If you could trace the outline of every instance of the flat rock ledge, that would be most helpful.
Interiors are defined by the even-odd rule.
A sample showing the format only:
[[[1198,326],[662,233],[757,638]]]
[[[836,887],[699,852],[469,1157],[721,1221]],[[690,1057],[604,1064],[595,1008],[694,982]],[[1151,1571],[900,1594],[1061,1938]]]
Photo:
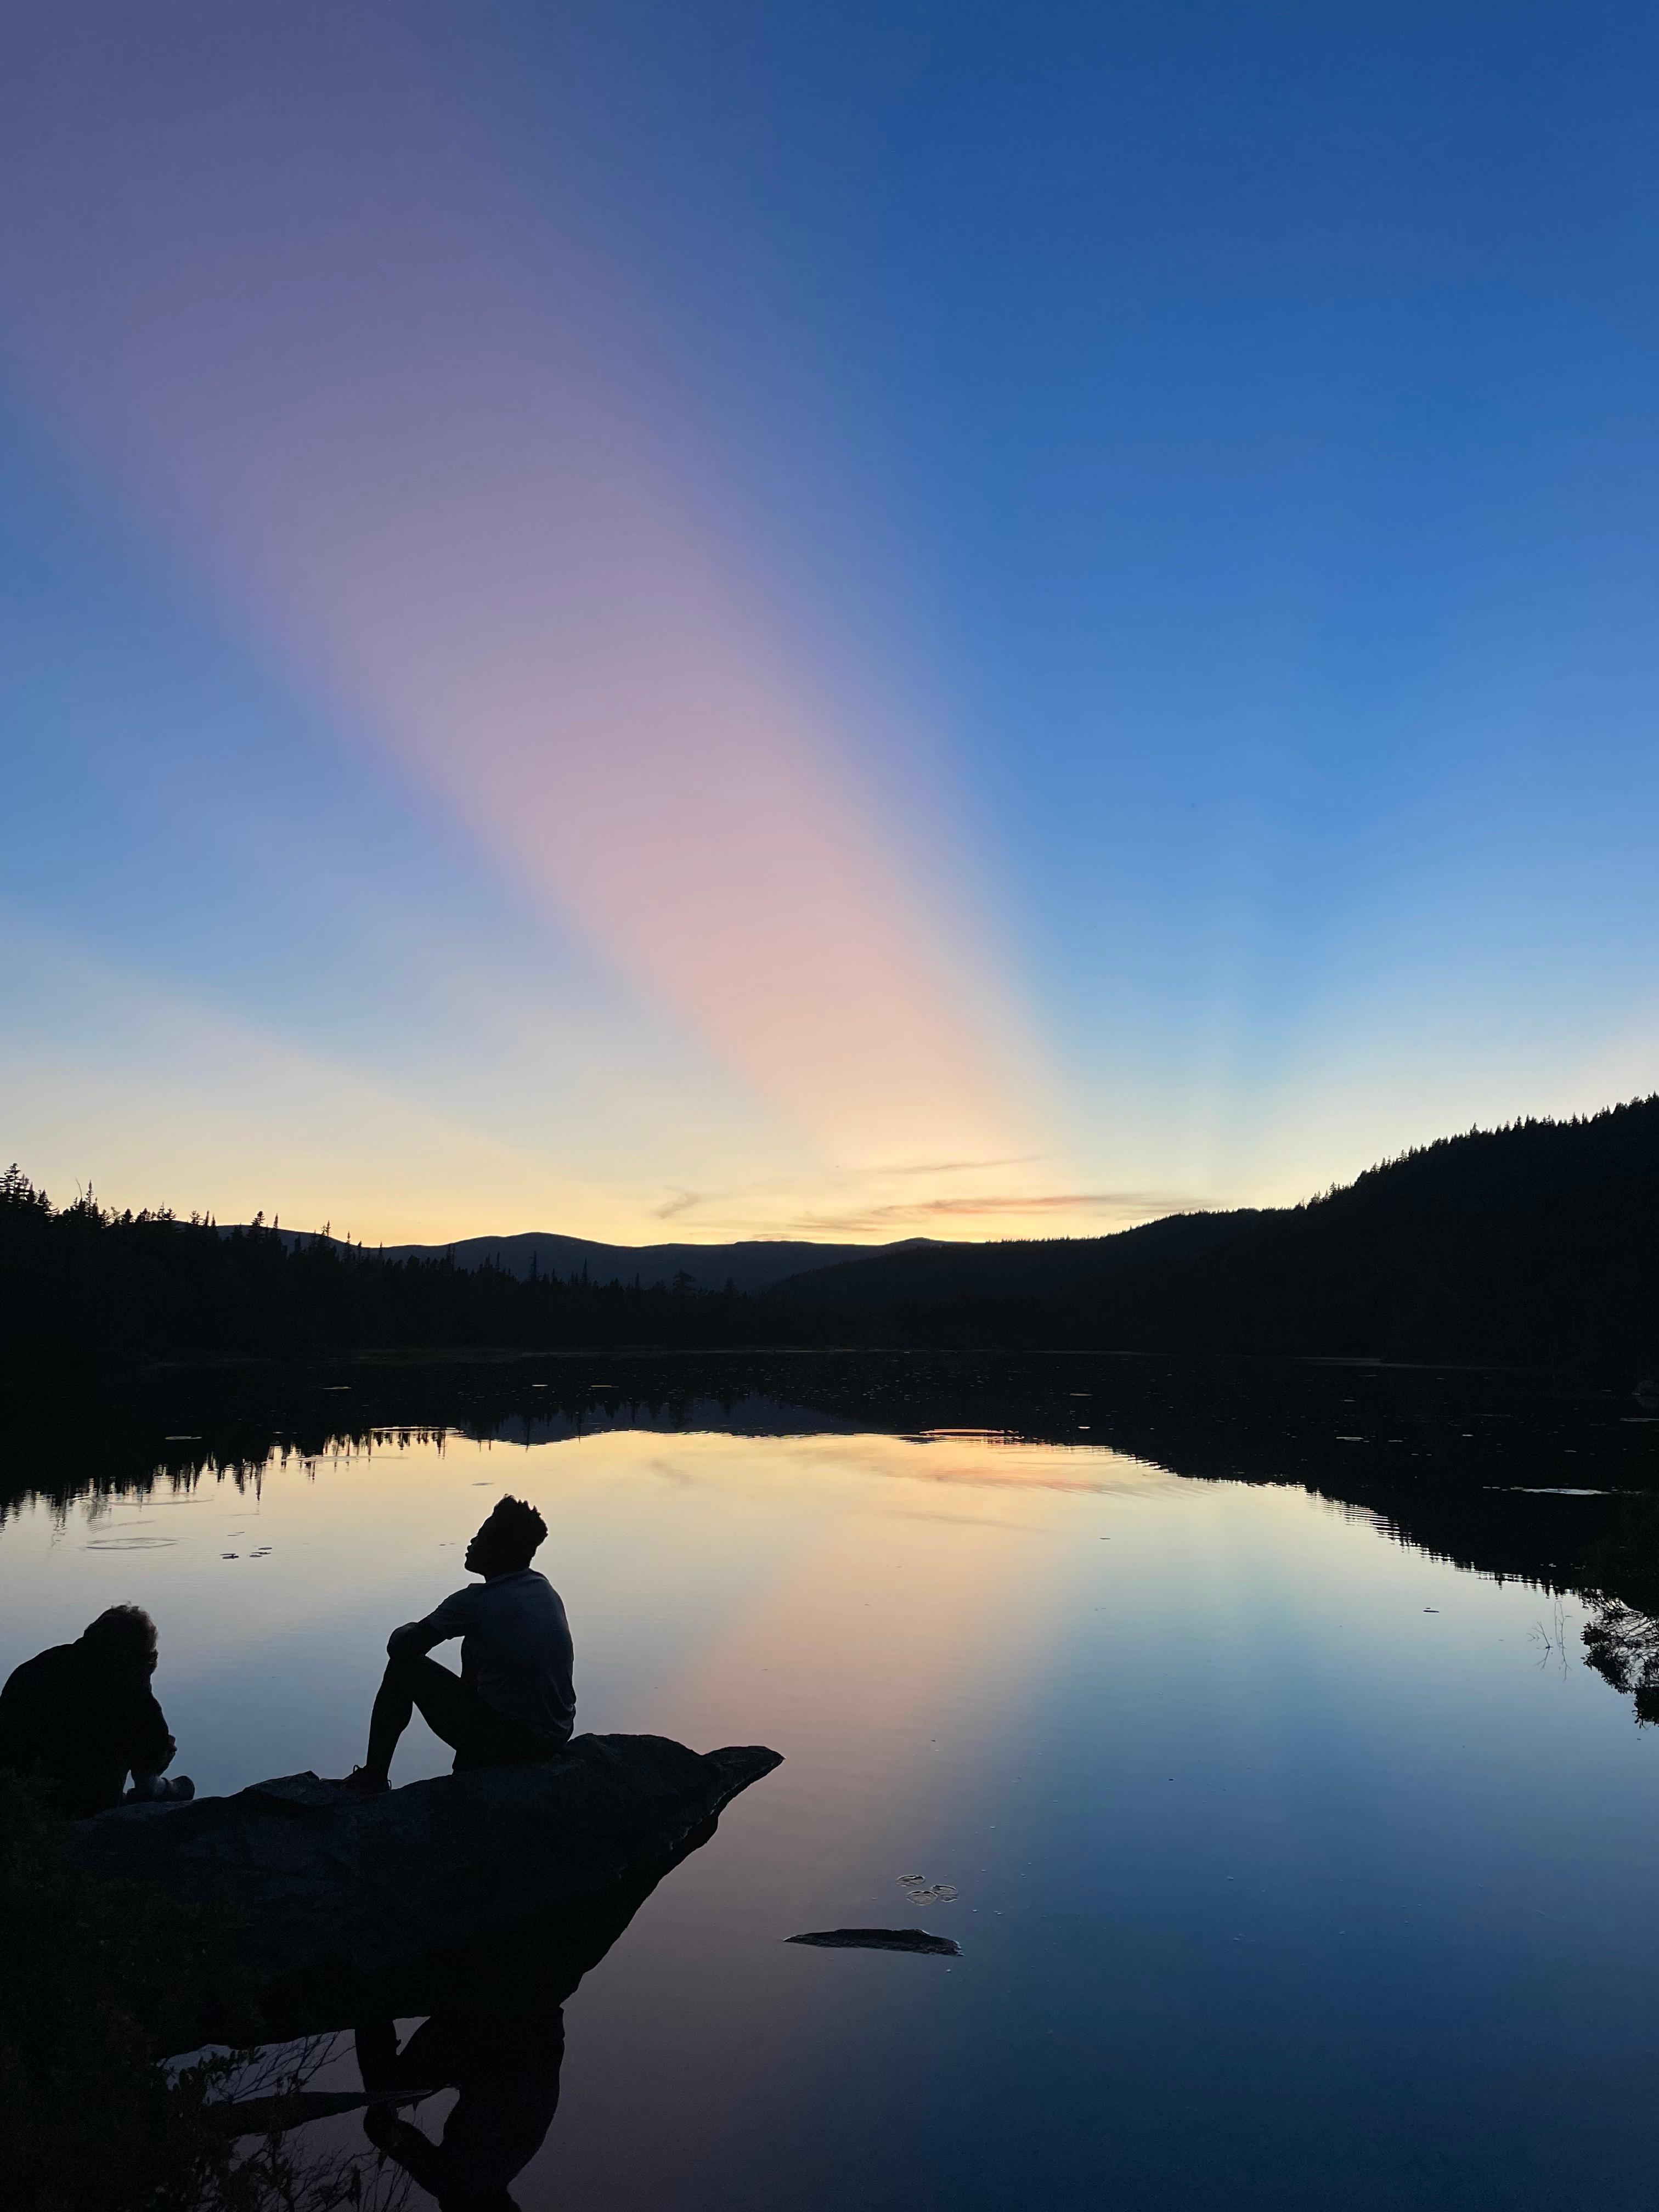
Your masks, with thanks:
[[[730,1801],[782,1762],[766,1747],[730,1747],[702,1755],[672,1740],[649,1735],[588,1735],[545,1763],[461,1772],[362,1797],[307,1773],[264,1781],[234,1795],[175,1805],[122,1807],[70,1827],[66,1849],[75,1866],[91,1876],[142,1884],[202,1912],[235,1959],[240,1982],[286,2012],[307,1992],[409,1987],[447,1961],[478,1960],[494,1949],[513,1954],[535,1924],[604,1910],[607,1900],[651,1879],[702,1841]]]

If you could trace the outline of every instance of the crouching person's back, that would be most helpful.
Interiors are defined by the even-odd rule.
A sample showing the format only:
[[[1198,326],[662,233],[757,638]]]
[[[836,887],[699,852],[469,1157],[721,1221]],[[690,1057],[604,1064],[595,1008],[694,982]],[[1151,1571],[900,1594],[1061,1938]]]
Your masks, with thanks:
[[[131,1605],[112,1607],[92,1622],[75,1643],[51,1648],[17,1667],[0,1692],[0,1765],[47,1783],[58,1809],[72,1818],[87,1817],[120,1803],[130,1772],[136,1797],[188,1796],[191,1790],[184,1777],[171,1784],[161,1778],[177,1748],[150,1685],[159,1654],[156,1629],[147,1613]]]

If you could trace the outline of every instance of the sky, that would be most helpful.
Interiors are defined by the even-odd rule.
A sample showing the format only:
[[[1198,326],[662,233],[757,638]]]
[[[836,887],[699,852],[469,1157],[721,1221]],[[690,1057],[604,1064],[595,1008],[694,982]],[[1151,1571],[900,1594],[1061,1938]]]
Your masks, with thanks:
[[[617,1241],[1095,1235],[1183,1206],[1290,1203],[1438,1134],[1659,1090],[1657,263],[1659,19],[1623,5],[877,0],[619,0],[0,5],[0,1150],[50,1189],[395,1241],[545,1228]]]

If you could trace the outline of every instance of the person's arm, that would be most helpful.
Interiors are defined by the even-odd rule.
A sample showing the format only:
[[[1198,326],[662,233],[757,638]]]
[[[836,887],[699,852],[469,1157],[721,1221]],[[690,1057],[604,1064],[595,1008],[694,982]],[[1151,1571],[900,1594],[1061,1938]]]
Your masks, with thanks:
[[[128,1769],[135,1777],[163,1773],[176,1753],[176,1742],[168,1729],[161,1710],[154,1694],[146,1683],[134,1698],[129,1735]]]
[[[471,1588],[453,1594],[427,1616],[416,1622],[404,1624],[392,1632],[387,1644],[388,1655],[392,1657],[423,1656],[439,1644],[465,1634],[469,1625],[469,1601],[476,1594]]]
[[[35,1748],[33,1739],[36,1732],[29,1724],[32,1718],[27,1710],[25,1693],[16,1687],[17,1676],[15,1673],[0,1692],[0,1769],[9,1768],[23,1772],[32,1762]]]

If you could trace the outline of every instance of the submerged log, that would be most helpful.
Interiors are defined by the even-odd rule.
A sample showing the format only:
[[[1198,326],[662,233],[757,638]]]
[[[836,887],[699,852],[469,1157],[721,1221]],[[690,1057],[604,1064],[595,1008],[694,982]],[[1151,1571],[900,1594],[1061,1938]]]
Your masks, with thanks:
[[[362,1797],[308,1773],[263,1782],[229,1797],[118,1808],[69,1829],[67,1850],[80,1871],[99,1878],[141,1883],[201,1912],[234,1972],[204,2033],[222,2040],[283,2033],[350,2007],[423,2011],[434,1989],[463,1978],[472,1986],[520,1973],[538,1952],[537,1927],[568,1931],[573,1915],[601,1911],[621,1892],[646,1887],[704,1838],[731,1799],[782,1762],[765,1747],[732,1747],[701,1755],[667,1738],[583,1735],[548,1762],[458,1773]]]
[[[916,1929],[841,1928],[798,1934],[783,1939],[788,1943],[818,1948],[873,1949],[919,1954],[961,1957],[958,1942]]]

